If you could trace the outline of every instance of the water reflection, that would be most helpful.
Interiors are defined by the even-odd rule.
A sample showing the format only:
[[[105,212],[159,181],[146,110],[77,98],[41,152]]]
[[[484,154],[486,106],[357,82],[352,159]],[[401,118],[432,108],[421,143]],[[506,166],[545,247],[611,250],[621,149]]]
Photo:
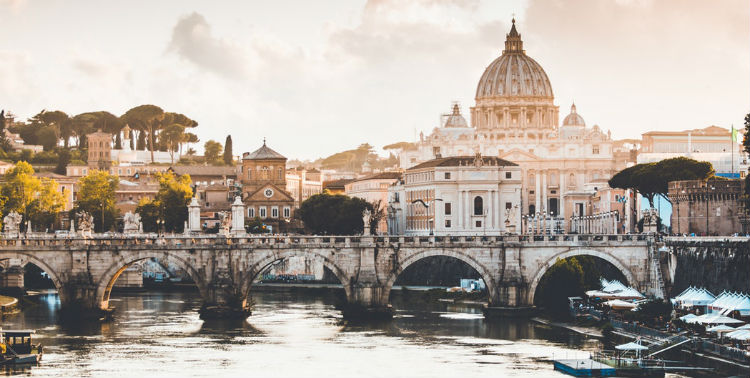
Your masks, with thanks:
[[[268,376],[480,376],[557,376],[548,360],[554,355],[582,355],[581,350],[593,350],[597,344],[575,334],[534,324],[524,320],[484,321],[479,308],[443,303],[421,303],[396,296],[392,299],[396,313],[394,321],[375,323],[353,323],[343,320],[334,306],[339,293],[254,292],[255,308],[248,321],[201,321],[198,317],[200,299],[197,293],[161,292],[114,294],[110,302],[116,308],[113,321],[105,323],[58,324],[54,311],[60,305],[54,294],[41,296],[20,315],[5,322],[3,326],[9,328],[33,328],[38,330],[38,340],[46,346],[42,364],[26,371],[7,373],[54,377],[105,376],[242,376],[250,374]]]

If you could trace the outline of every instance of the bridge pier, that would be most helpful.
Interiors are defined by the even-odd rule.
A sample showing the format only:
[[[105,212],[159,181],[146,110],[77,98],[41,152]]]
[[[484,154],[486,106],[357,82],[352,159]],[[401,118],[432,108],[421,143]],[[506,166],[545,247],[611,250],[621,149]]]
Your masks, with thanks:
[[[347,303],[341,306],[342,315],[345,319],[358,320],[362,320],[371,319],[375,320],[382,319],[389,319],[393,317],[393,310],[388,300],[389,293],[383,285],[375,283],[358,283],[351,285],[347,298]]]
[[[247,295],[243,295],[237,286],[232,281],[229,277],[223,276],[207,285],[206,292],[203,296],[204,303],[199,310],[200,318],[204,320],[213,319],[244,319],[251,315],[251,309],[247,300]]]
[[[534,305],[526,302],[526,298],[527,284],[519,282],[502,282],[497,288],[495,296],[489,298],[489,303],[483,308],[483,312],[486,318],[514,317],[515,316],[527,316],[533,314],[536,309]]]

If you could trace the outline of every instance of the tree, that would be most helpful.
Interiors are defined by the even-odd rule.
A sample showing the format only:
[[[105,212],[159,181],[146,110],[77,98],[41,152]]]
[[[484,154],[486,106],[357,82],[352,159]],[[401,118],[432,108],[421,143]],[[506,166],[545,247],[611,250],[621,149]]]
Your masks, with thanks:
[[[0,147],[4,152],[8,152],[10,150],[10,146],[5,134],[6,122],[6,118],[5,111],[3,110],[1,111],[0,112]]]
[[[745,116],[744,120],[744,124],[745,132],[742,144],[743,144],[743,148],[745,152],[745,153],[750,154],[750,138],[748,138],[748,133],[750,133],[750,113],[749,113]]]
[[[156,173],[160,188],[153,201],[141,201],[136,210],[144,220],[144,230],[147,230],[146,222],[149,222],[149,229],[157,224],[157,219],[164,222],[165,231],[170,232],[182,232],[184,229],[184,224],[188,217],[188,205],[193,193],[191,185],[192,183],[189,175],[185,175],[177,176],[171,172],[165,173]]]
[[[162,108],[154,105],[140,105],[129,110],[121,117],[123,121],[143,133],[146,133],[143,140],[148,139],[148,148],[151,154],[151,162],[155,162],[154,155],[154,147],[155,137],[154,133],[158,130],[164,117],[164,112]]]
[[[214,140],[208,140],[204,145],[204,153],[205,159],[208,164],[214,164],[218,165],[220,161],[220,156],[222,152],[222,145]]]
[[[371,233],[376,233],[379,225],[382,220],[386,218],[385,204],[383,204],[382,200],[377,200],[368,204],[368,209],[371,211],[370,226]]]
[[[224,163],[227,165],[232,165],[233,163],[233,153],[232,140],[231,135],[228,135],[225,141],[223,156]]]
[[[363,211],[372,206],[363,199],[350,197],[343,195],[332,195],[325,193],[312,196],[303,202],[296,214],[304,223],[306,228],[314,234],[345,235],[351,235],[363,233]]]
[[[138,134],[138,138],[136,148],[136,150],[142,151],[146,149],[146,144],[145,133],[141,131]]]
[[[171,124],[164,129],[160,136],[162,140],[166,143],[167,147],[167,151],[170,153],[171,163],[174,163],[174,153],[177,151],[180,144],[184,138],[184,132],[185,128],[178,124]]]
[[[136,207],[135,212],[139,214],[141,218],[142,223],[144,232],[158,232],[158,221],[160,218],[160,208],[157,202],[146,198],[142,198],[139,202],[138,206]]]
[[[545,308],[546,312],[555,317],[567,317],[568,313],[568,297],[575,296],[582,296],[584,293],[584,270],[576,257],[572,257],[557,261],[544,275],[540,281],[537,289],[537,293],[535,297],[535,302]]]
[[[705,180],[715,174],[711,163],[698,161],[684,157],[677,157],[653,163],[638,164],[623,170],[614,175],[608,182],[609,187],[635,190],[647,199],[653,209],[656,195],[660,195],[669,201],[667,196],[668,190],[668,183],[672,181],[689,180]]]
[[[135,131],[131,130],[129,132],[129,147],[131,151],[133,151],[135,150],[134,141],[134,132]]]
[[[54,170],[54,172],[61,175],[67,175],[66,166],[70,163],[71,159],[71,154],[68,149],[64,148],[59,151],[58,155],[57,164]]]
[[[91,170],[87,176],[83,177],[79,180],[79,190],[76,205],[72,211],[73,215],[81,211],[86,211],[94,217],[94,226],[96,232],[103,232],[111,229],[118,215],[118,211],[115,205],[115,192],[119,183],[119,178],[106,171],[98,170]]]
[[[188,151],[192,149],[190,145],[194,143],[198,143],[200,141],[197,135],[193,133],[187,132],[185,134],[185,139],[183,142],[187,144],[188,150]]]
[[[121,150],[122,148],[122,142],[120,133],[118,131],[115,136],[115,144],[114,149]]]
[[[60,189],[58,183],[54,180],[43,177],[40,181],[40,189],[34,200],[30,203],[28,211],[30,220],[32,221],[32,226],[35,225],[41,229],[53,229],[58,222],[60,213],[64,210],[66,201],[64,194]]]
[[[31,204],[36,198],[41,188],[41,182],[38,178],[34,177],[34,170],[30,164],[24,161],[20,161],[12,168],[7,171],[4,177],[4,182],[0,188],[0,196],[2,199],[2,215],[6,215],[14,211],[22,215],[24,221],[28,220],[29,213],[28,209]]]

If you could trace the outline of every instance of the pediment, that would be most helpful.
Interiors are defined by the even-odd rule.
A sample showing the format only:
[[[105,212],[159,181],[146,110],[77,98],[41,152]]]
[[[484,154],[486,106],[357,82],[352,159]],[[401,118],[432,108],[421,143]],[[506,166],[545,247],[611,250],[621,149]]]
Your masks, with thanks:
[[[512,162],[527,161],[533,161],[541,159],[536,155],[527,151],[516,148],[503,153],[499,157]]]
[[[294,199],[284,190],[275,185],[269,183],[260,187],[259,189],[254,192],[248,194],[244,199],[244,201],[294,201]],[[266,191],[270,189],[272,191],[272,195],[269,197],[266,195]]]

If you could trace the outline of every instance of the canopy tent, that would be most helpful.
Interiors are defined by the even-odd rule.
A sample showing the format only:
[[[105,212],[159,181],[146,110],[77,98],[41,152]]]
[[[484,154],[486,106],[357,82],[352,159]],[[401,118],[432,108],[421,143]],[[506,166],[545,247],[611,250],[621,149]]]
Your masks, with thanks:
[[[729,333],[726,334],[726,337],[732,339],[744,341],[750,340],[750,330],[739,330]]]
[[[744,322],[740,320],[729,317],[716,314],[706,314],[699,316],[686,322],[690,323],[696,323],[705,325],[708,324],[743,324]]]
[[[648,347],[641,345],[638,341],[636,342],[630,342],[628,343],[615,346],[615,349],[622,351],[639,351],[648,350]]]
[[[625,285],[618,281],[608,281],[604,279],[601,279],[602,288],[599,290],[591,290],[586,292],[586,295],[591,298],[600,298],[604,300],[617,299],[625,300],[628,299],[643,299],[645,296],[633,288],[625,286]]]
[[[717,313],[723,315],[728,315],[737,310],[741,316],[750,316],[750,296],[744,293],[729,292],[725,291],[720,294],[715,300],[708,305],[708,311],[711,313]]]
[[[735,329],[739,330],[750,330],[750,324],[747,324],[740,326]]]
[[[629,302],[618,299],[614,299],[603,303],[604,305],[608,306],[613,309],[617,310],[626,309],[633,309],[637,307],[637,304],[633,303],[634,302]]]
[[[693,314],[688,314],[678,318],[681,320],[687,323],[695,323],[690,321],[698,317],[697,315]]]
[[[683,308],[698,307],[706,306],[715,301],[716,297],[709,291],[703,288],[696,288],[691,286],[677,296],[672,299],[672,302]]]
[[[736,329],[722,324],[720,325],[714,326],[706,329],[706,331],[716,333],[723,333],[732,332],[736,331]]]

